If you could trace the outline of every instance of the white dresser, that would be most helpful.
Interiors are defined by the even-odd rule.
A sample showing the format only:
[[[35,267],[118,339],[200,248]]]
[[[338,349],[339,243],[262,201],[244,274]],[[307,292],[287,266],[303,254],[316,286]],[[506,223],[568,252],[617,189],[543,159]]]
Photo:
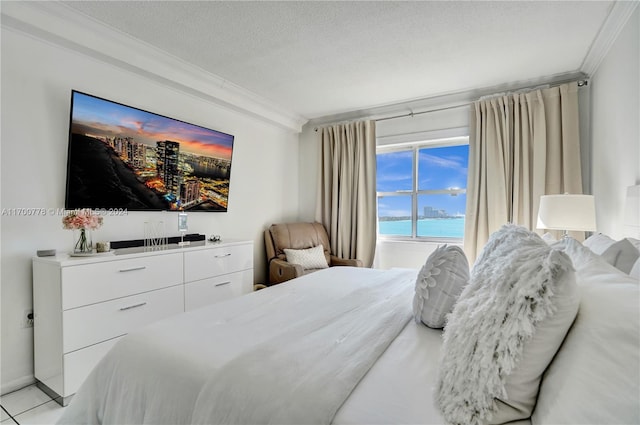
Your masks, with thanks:
[[[163,318],[251,292],[253,285],[253,243],[249,241],[226,241],[221,243],[209,243],[142,253],[142,248],[118,250],[118,255],[104,255],[89,257],[72,257],[64,256],[33,258],[34,346],[34,373],[40,387],[65,406],[93,367],[120,338],[130,331]]]

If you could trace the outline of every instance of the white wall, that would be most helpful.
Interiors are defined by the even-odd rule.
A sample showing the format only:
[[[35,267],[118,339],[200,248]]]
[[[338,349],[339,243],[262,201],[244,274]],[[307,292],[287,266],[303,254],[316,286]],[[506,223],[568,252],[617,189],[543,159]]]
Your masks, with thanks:
[[[591,99],[592,109],[592,188],[596,201],[597,227],[599,231],[618,239],[629,234],[630,229],[623,224],[626,187],[640,183],[640,18],[640,8],[636,8],[634,12],[599,66],[592,79]]]
[[[297,220],[298,211],[297,184],[298,164],[298,135],[292,132],[161,84],[64,48],[3,28],[1,51],[1,195],[1,208],[60,208],[64,206],[68,128],[71,89],[75,89],[199,125],[235,135],[228,213],[189,213],[189,231],[231,238],[254,240],[255,281],[263,281],[266,271],[262,231],[273,222]],[[31,328],[23,329],[20,325],[24,311],[32,307],[31,258],[38,249],[53,248],[63,251],[72,248],[72,232],[62,229],[60,216],[23,217],[2,215],[1,220],[1,387],[2,393],[33,382],[33,334]],[[143,221],[163,219],[171,231],[176,230],[177,213],[153,213],[131,212],[127,216],[105,218],[103,227],[96,232],[94,239],[111,240],[143,238]]]

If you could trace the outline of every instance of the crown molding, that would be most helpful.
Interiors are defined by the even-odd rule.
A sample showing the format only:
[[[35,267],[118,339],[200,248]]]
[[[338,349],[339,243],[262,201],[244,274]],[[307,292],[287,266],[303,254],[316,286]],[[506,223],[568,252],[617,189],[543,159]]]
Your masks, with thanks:
[[[231,109],[291,131],[300,132],[307,119],[231,82],[204,70],[148,44],[93,19],[57,1],[49,2],[3,2],[0,9],[2,28],[18,31],[47,43],[59,46],[110,64],[161,84]]]
[[[594,75],[598,68],[630,17],[639,3],[638,1],[616,1],[613,5],[610,12],[593,42],[581,66],[581,71],[590,76]]]

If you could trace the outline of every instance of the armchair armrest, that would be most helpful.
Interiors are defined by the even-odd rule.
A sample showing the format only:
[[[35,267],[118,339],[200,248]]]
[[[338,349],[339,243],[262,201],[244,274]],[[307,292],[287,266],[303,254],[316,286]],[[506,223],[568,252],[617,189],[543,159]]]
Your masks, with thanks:
[[[331,266],[344,266],[363,267],[364,265],[362,261],[358,259],[345,259],[332,255],[330,257],[331,262]]]
[[[283,260],[277,259],[279,258],[275,258],[270,261],[269,266],[269,281],[271,285],[283,282],[297,277],[303,275],[303,269],[301,265],[289,263]]]

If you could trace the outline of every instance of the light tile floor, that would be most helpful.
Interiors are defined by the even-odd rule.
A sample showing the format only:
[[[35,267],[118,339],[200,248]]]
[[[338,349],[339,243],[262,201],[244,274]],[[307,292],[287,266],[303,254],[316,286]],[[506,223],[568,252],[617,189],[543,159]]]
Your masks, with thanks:
[[[2,406],[0,419],[1,425],[51,425],[55,424],[62,414],[65,409],[34,385],[32,385],[22,389],[0,396],[0,405]]]

